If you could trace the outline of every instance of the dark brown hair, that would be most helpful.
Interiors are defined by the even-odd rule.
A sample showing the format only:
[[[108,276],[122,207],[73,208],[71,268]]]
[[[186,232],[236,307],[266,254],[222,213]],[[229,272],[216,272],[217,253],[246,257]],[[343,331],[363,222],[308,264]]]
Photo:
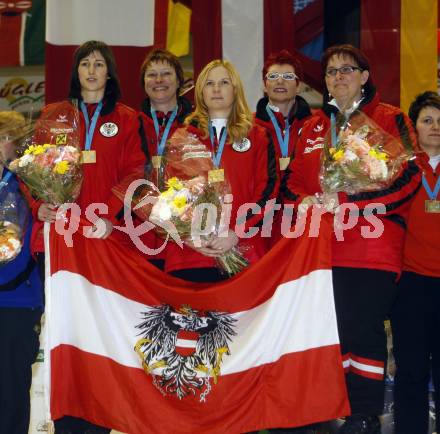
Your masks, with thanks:
[[[69,94],[69,98],[77,99],[81,100],[81,85],[79,80],[78,69],[80,61],[95,51],[99,52],[102,55],[106,62],[108,79],[106,85],[104,96],[105,102],[105,106],[103,109],[103,114],[107,114],[114,110],[115,103],[119,100],[121,95],[119,78],[117,72],[116,62],[112,51],[108,45],[101,41],[96,41],[92,40],[84,43],[75,51],[71,73],[70,89]]]
[[[323,73],[325,75],[327,68],[329,60],[334,56],[339,56],[351,58],[354,62],[362,71],[366,70],[370,72],[368,79],[363,87],[367,95],[370,95],[375,89],[370,69],[370,65],[368,59],[361,50],[349,44],[343,44],[339,45],[335,45],[327,48],[322,57],[321,62]],[[328,100],[328,90],[325,83],[324,84],[325,89],[324,96],[324,101]]]
[[[178,86],[176,94],[179,96],[180,90],[184,83],[184,76],[183,69],[177,56],[170,52],[166,50],[160,49],[154,49],[148,53],[141,66],[140,73],[140,79],[141,85],[144,90],[145,86],[145,73],[149,65],[153,62],[165,62],[174,68],[178,81]]]
[[[414,101],[410,105],[408,114],[411,120],[415,126],[421,110],[427,107],[433,107],[440,110],[440,96],[436,92],[430,91],[425,91],[417,96]]]

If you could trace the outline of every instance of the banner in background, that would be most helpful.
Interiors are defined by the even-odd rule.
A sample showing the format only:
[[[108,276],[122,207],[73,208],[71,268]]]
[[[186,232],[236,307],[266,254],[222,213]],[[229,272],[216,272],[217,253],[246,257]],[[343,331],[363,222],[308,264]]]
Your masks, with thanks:
[[[46,0],[28,0],[24,1],[14,0],[8,0],[0,3],[0,67],[30,65],[40,65],[44,64],[44,36],[46,5]]]
[[[139,82],[139,71],[143,60],[152,46],[164,48],[166,43],[167,15],[168,2],[164,0],[131,0],[129,3],[117,0],[47,0],[46,37],[46,103],[62,100],[68,96],[73,54],[77,46],[89,40],[100,40],[106,42],[113,50],[117,62],[122,91],[122,101],[135,108],[140,107],[144,92]]]
[[[44,105],[45,91],[45,80],[43,75],[36,75],[32,76],[12,76],[4,77],[0,76],[0,110],[14,110],[25,113],[31,112],[36,113],[40,111]]]

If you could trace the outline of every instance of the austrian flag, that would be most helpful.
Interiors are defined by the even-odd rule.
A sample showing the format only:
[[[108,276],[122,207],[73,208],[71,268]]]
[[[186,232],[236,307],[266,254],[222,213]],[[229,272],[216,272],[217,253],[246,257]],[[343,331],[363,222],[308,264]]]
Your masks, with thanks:
[[[242,433],[266,428],[293,427],[336,418],[349,413],[335,315],[330,264],[330,235],[323,221],[320,236],[282,240],[261,260],[233,278],[217,284],[194,284],[170,277],[155,268],[134,248],[126,247],[113,235],[107,240],[87,239],[78,233],[73,239],[73,248],[69,248],[53,228],[46,227],[47,277],[46,291],[47,352],[50,356],[48,379],[50,390],[50,409],[53,420],[69,414],[128,434],[169,433]]]

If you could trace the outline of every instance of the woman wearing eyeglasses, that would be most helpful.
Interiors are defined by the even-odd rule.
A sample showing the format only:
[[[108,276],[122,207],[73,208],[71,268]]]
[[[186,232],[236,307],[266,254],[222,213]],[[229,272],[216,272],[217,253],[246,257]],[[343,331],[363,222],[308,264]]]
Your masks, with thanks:
[[[301,73],[301,66],[295,57],[287,50],[282,50],[270,55],[265,62],[262,72],[265,96],[258,101],[256,111],[254,115],[254,122],[268,130],[274,143],[277,156],[277,164],[282,177],[293,155],[300,131],[306,119],[312,115],[308,104],[301,96],[297,96]],[[281,236],[281,212],[276,212],[273,222],[271,236],[267,241],[270,248]],[[282,203],[284,199],[280,196],[277,201]]]
[[[262,73],[265,96],[258,101],[255,115],[255,123],[264,127],[269,131],[276,148],[279,168],[282,172],[286,169],[294,152],[294,148],[298,138],[299,132],[303,125],[305,120],[311,116],[309,105],[301,96],[297,95],[301,72],[300,64],[290,52],[285,50],[269,55],[264,65]]]
[[[141,135],[143,139],[143,145],[148,152],[150,159],[146,175],[151,178],[158,167],[162,155],[165,149],[166,143],[176,129],[183,124],[184,119],[192,110],[191,104],[186,98],[178,96],[184,83],[184,77],[183,70],[178,58],[170,52],[162,49],[156,49],[149,52],[142,65],[140,73],[141,84],[145,91],[146,97],[142,105],[143,131]],[[149,231],[142,236],[143,243],[151,250],[160,248],[163,241],[159,240],[153,231]],[[164,269],[164,251],[158,254],[149,256],[149,261],[160,269]],[[156,183],[158,179],[151,179]]]
[[[343,364],[346,372],[346,381],[352,413],[346,420],[338,433],[351,434],[380,434],[380,423],[378,417],[383,411],[384,399],[384,377],[387,355],[384,322],[396,297],[395,281],[402,269],[401,258],[407,216],[412,199],[420,184],[420,172],[413,160],[407,164],[400,176],[390,187],[384,190],[349,195],[345,193],[322,194],[319,181],[321,155],[325,137],[330,127],[330,117],[332,113],[339,119],[349,120],[356,105],[384,130],[403,142],[405,146],[412,147],[416,140],[410,121],[398,108],[380,102],[378,94],[373,84],[368,60],[360,50],[350,45],[340,45],[328,48],[323,56],[322,65],[325,77],[324,107],[304,125],[294,158],[288,169],[285,195],[291,203],[309,205],[322,203],[333,213],[339,204],[352,203],[359,211],[359,217],[353,228],[344,231],[343,240],[339,241],[333,236],[332,247],[333,284]],[[375,229],[364,216],[365,209],[372,203],[384,204],[385,214],[375,216],[375,225],[384,227],[382,233],[373,238],[362,236],[366,231]]]

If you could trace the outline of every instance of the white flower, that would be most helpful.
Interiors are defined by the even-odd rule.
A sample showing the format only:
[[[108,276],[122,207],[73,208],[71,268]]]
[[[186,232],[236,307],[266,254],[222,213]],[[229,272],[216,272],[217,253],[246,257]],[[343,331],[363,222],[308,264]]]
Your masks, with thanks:
[[[18,164],[19,167],[24,167],[26,166],[34,160],[35,156],[32,154],[26,154],[21,157],[20,158]]]
[[[154,205],[151,211],[150,218],[150,220],[155,221],[167,221],[171,219],[172,213],[171,208],[167,201],[160,198],[159,199]]]
[[[359,159],[357,155],[352,151],[350,149],[346,149],[344,153],[344,155],[343,159],[346,161],[354,161]]]

